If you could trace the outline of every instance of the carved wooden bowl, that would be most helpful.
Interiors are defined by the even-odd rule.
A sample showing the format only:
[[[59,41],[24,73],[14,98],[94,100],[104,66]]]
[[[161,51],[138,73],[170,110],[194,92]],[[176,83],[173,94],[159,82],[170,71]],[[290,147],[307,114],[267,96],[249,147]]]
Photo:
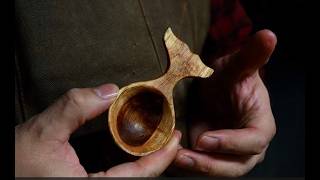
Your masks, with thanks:
[[[172,136],[175,125],[175,116],[172,93],[174,87],[178,81],[186,77],[200,77],[205,78],[211,76],[213,72],[213,70],[202,63],[202,62],[198,55],[192,53],[187,45],[176,37],[172,32],[170,27],[168,28],[164,36],[165,45],[168,51],[170,61],[170,65],[166,73],[162,76],[154,80],[134,83],[120,89],[117,97],[111,106],[110,105],[108,120],[110,131],[117,145],[125,151],[136,156],[143,156],[158,150],[166,144]]]

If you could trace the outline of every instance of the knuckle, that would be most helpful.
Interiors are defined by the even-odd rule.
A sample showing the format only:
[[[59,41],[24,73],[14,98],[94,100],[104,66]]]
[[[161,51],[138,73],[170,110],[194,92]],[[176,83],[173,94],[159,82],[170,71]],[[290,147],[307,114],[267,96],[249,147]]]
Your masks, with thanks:
[[[216,174],[214,166],[209,159],[205,159],[207,160],[203,160],[205,161],[199,165],[199,171],[205,174],[207,174],[211,176],[215,176]]]
[[[137,172],[138,172],[142,173],[138,175],[140,176],[145,177],[154,177],[158,176],[158,173],[153,171],[149,169],[148,168],[147,166],[139,161],[135,161],[137,162],[133,163],[137,169],[136,173]]]
[[[82,104],[84,104],[84,98],[81,94],[81,89],[77,88],[73,88],[66,93],[64,97],[65,99],[66,107],[68,107],[72,109],[72,111],[77,112],[74,114],[78,114],[80,117],[81,118],[83,117]]]
[[[260,158],[259,157],[257,164],[258,162],[258,164],[263,162],[265,158],[265,154],[264,152]]]
[[[256,162],[255,160],[254,162],[254,158],[250,158],[246,163],[241,165],[242,166],[236,167],[231,171],[230,176],[231,177],[240,177],[245,175],[255,166]]]
[[[158,171],[153,171],[155,172],[150,172],[148,176],[149,177],[157,177],[161,175],[162,174]]]
[[[238,151],[239,145],[234,142],[234,141],[227,138],[223,138],[225,139],[221,140],[219,145],[220,150],[224,150],[224,151],[232,153],[232,152],[236,152]]]
[[[65,98],[66,98],[66,102],[71,104],[72,106],[76,106],[77,108],[82,107],[79,105],[81,105],[83,101],[83,97],[81,95],[81,90],[77,88],[74,88],[70,90],[66,93]]]
[[[241,168],[237,168],[231,173],[230,173],[229,177],[234,178],[236,178],[244,175],[245,173]]]
[[[70,100],[76,100],[79,95],[78,96],[79,92],[80,91],[82,91],[78,88],[72,88],[74,89],[70,89],[66,94],[66,97]]]
[[[264,150],[268,145],[268,139],[266,137],[262,137],[258,139],[257,140],[256,148],[254,150],[256,154],[259,154],[263,152]]]

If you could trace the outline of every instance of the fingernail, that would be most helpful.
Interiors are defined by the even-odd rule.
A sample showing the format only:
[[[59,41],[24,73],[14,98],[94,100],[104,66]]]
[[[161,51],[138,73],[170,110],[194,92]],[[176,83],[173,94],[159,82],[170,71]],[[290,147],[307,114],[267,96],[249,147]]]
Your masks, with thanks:
[[[205,151],[209,151],[209,152],[213,150],[218,148],[219,144],[219,138],[216,137],[204,136],[201,138],[200,139],[197,144],[196,150]]]
[[[182,145],[180,144],[178,144],[178,150],[183,149]]]
[[[178,159],[181,165],[187,167],[191,168],[192,167],[194,166],[194,160],[190,157],[186,155],[180,155]]]
[[[105,100],[109,100],[114,98],[118,95],[119,87],[114,84],[105,84],[100,86],[99,86],[94,89],[94,90],[99,97]]]

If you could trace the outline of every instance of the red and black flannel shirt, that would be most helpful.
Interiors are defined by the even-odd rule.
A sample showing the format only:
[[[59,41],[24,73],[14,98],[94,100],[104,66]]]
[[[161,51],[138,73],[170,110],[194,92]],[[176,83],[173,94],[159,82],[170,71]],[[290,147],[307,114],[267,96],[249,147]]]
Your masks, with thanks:
[[[214,56],[217,57],[224,55],[231,51],[240,47],[240,46],[248,36],[252,29],[252,23],[241,4],[240,4],[239,0],[211,0],[211,23],[209,31],[209,35],[208,37],[210,42],[213,42],[214,46],[209,46],[209,51],[214,52]]]

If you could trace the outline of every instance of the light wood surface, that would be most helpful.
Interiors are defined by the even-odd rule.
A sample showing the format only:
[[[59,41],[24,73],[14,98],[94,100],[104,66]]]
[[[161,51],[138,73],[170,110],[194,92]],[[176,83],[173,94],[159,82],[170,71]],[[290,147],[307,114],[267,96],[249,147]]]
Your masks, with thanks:
[[[168,53],[170,61],[169,67],[166,73],[157,79],[149,81],[133,83],[120,89],[119,93],[116,99],[110,107],[108,117],[109,129],[117,145],[125,151],[136,156],[143,156],[153,152],[161,148],[168,142],[172,135],[175,125],[175,113],[174,109],[172,91],[178,81],[186,77],[196,77],[207,78],[213,74],[213,69],[205,65],[197,54],[192,53],[187,45],[175,36],[169,27],[164,36],[164,40]]]

